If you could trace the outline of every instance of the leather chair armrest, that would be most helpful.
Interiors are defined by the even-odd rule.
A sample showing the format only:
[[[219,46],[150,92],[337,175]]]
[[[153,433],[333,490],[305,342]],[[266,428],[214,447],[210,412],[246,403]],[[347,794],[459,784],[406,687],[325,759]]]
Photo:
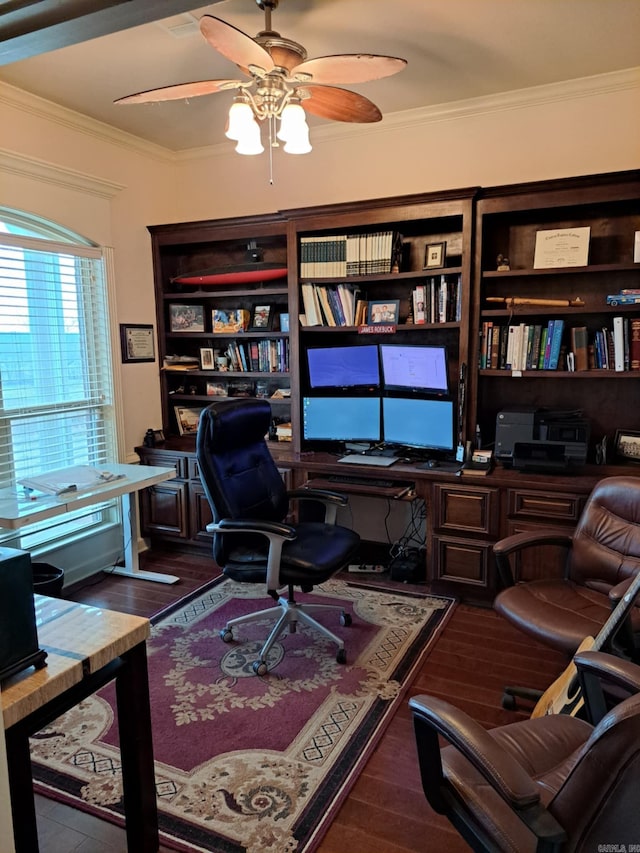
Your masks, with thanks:
[[[572,536],[561,532],[545,531],[528,531],[505,537],[494,544],[493,552],[501,582],[504,587],[513,586],[516,580],[509,558],[511,554],[516,553],[530,547],[546,545],[552,545],[569,549],[572,544]]]
[[[539,791],[529,775],[519,763],[509,755],[504,753],[484,728],[464,712],[445,701],[435,697],[422,695],[411,698],[409,704],[414,716],[414,720],[421,721],[432,728],[454,746],[471,762],[490,784],[511,806],[521,808],[539,802]]]
[[[465,713],[446,702],[430,696],[414,696],[409,703],[413,713],[422,781],[425,794],[432,807],[440,813],[448,813],[450,798],[447,783],[442,774],[439,735],[446,740],[474,765],[494,790],[504,799],[514,812],[548,849],[555,849],[566,837],[563,828],[541,803],[538,789],[528,773],[512,756],[503,752],[496,742],[484,728]]]
[[[315,501],[323,504],[325,511],[325,516],[324,521],[328,524],[335,524],[337,516],[337,508],[347,506],[348,502],[348,498],[343,494],[329,490],[315,489],[297,489],[286,492],[290,500],[305,501]]]
[[[265,535],[269,541],[269,549],[267,563],[266,583],[267,591],[275,597],[277,591],[281,586],[279,579],[280,561],[284,542],[294,540],[297,534],[294,527],[278,522],[270,522],[254,519],[235,520],[231,519],[221,519],[220,521],[211,523],[206,526],[207,532],[213,533],[220,532],[226,535],[236,533],[240,534],[255,533]]]
[[[620,582],[610,589],[608,595],[613,610],[623,598],[634,579],[632,576]]]
[[[580,674],[588,674],[604,680],[621,688],[630,695],[640,692],[640,666],[622,658],[604,652],[589,650],[585,650],[574,655],[573,661]]]

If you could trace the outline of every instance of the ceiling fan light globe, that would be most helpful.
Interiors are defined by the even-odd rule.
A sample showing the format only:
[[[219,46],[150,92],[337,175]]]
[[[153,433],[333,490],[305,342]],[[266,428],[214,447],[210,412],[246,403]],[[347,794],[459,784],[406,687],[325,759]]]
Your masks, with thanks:
[[[244,129],[242,136],[238,139],[235,151],[240,154],[250,156],[261,154],[265,150],[261,141],[259,125],[254,118]]]
[[[308,128],[305,115],[304,110],[299,103],[289,102],[284,108],[280,117],[280,127],[277,134],[277,138],[285,142],[296,139],[306,132],[308,138]]]
[[[309,138],[309,130],[306,126],[306,130],[297,135],[286,142],[283,148],[284,152],[291,154],[305,154],[311,152],[312,148]]]
[[[247,130],[253,122],[255,124],[254,114],[249,104],[242,101],[234,101],[230,108],[228,116],[228,126],[225,134],[227,138],[238,141],[242,139],[249,131]]]

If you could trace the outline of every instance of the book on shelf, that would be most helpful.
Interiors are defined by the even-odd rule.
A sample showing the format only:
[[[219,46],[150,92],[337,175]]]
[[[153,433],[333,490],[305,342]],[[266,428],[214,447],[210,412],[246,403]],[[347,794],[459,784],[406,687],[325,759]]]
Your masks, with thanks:
[[[551,321],[553,325],[550,348],[548,366],[548,370],[557,370],[560,362],[560,356],[564,326],[564,319],[556,319]]]
[[[574,355],[574,366],[576,372],[586,371],[589,369],[588,358],[588,333],[586,325],[585,326],[572,327],[570,332],[571,344],[571,349]]]
[[[640,318],[631,318],[630,323],[629,348],[630,370],[635,371],[640,370]]]
[[[200,365],[199,359],[187,356],[165,356],[163,360],[163,370],[168,371],[186,371],[199,369]]]
[[[625,357],[624,334],[624,324],[622,315],[613,317],[613,335],[614,357],[614,370],[617,372],[623,372],[625,369]]]
[[[425,289],[423,285],[418,285],[413,291],[412,295],[414,324],[425,324]]]
[[[399,268],[402,252],[402,235],[394,229],[367,233],[343,235],[307,236],[300,238],[300,274],[302,278],[335,278],[387,273]]]

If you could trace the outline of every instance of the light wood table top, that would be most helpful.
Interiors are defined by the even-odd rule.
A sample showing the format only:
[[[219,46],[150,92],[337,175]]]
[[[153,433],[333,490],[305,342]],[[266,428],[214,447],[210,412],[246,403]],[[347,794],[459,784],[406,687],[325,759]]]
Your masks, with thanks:
[[[0,699],[5,729],[10,727],[81,681],[85,676],[96,672],[111,661],[148,638],[150,631],[149,619],[35,594],[36,620],[39,646],[47,652],[46,666],[40,669],[28,668],[3,681]]]

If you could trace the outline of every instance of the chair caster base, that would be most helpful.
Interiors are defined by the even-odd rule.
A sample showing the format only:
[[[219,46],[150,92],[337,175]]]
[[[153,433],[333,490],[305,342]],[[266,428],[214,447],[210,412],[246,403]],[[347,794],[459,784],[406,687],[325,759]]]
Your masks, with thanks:
[[[352,618],[350,614],[342,610],[339,621],[340,625],[344,627],[348,627],[352,625]]]
[[[347,660],[346,653],[346,649],[342,648],[337,651],[336,657],[336,662],[339,664],[346,664]]]
[[[265,661],[258,660],[253,663],[252,668],[255,674],[260,677],[266,676],[268,672],[268,667]]]
[[[223,642],[228,643],[233,642],[233,633],[231,629],[227,628],[220,629],[219,635]]]
[[[517,710],[517,705],[516,700],[514,696],[510,694],[504,693],[501,700],[501,705],[503,709],[513,711]]]

